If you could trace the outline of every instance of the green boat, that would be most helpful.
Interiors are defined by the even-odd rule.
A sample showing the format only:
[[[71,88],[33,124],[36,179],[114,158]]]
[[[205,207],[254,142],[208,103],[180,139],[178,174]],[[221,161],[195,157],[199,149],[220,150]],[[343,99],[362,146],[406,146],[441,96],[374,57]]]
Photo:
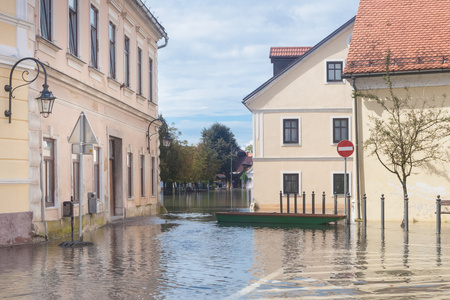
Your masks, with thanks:
[[[330,222],[334,222],[346,218],[346,215],[328,214],[311,214],[289,213],[282,213],[242,212],[217,212],[215,213],[218,223],[250,223],[269,224],[312,225],[326,224]]]

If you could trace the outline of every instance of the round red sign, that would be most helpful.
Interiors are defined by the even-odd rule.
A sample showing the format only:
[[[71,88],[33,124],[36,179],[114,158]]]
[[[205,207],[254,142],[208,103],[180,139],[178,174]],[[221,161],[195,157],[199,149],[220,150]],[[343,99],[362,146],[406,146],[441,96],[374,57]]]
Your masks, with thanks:
[[[337,151],[340,156],[344,157],[348,157],[352,155],[354,151],[354,146],[352,142],[347,140],[342,140],[337,146]]]

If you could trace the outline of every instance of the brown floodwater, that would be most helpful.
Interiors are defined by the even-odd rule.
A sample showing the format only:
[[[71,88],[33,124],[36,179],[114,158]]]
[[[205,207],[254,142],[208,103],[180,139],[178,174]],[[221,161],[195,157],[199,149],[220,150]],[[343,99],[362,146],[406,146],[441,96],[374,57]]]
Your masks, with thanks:
[[[41,244],[0,248],[0,299],[271,299],[275,298],[358,299],[421,299],[425,298],[450,299],[450,223],[442,223],[442,234],[437,236],[435,223],[410,223],[408,234],[396,223],[387,223],[384,231],[378,222],[369,222],[365,230],[360,222],[347,226],[343,224],[304,228],[276,226],[267,227],[253,226],[225,226],[217,224],[213,212],[227,210],[246,210],[248,206],[247,193],[234,189],[232,198],[228,191],[194,194],[165,196],[164,203],[169,212],[165,215],[118,220],[107,226],[84,235],[85,241],[91,241],[94,245],[77,248],[62,248],[57,245],[68,238]]]

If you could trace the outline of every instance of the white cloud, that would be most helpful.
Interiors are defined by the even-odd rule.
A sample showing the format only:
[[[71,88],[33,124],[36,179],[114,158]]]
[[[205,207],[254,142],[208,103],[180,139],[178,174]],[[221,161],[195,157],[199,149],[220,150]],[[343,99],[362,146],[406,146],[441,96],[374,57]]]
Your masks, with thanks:
[[[158,62],[159,90],[159,109],[169,122],[176,122],[175,126],[183,133],[183,138],[195,144],[198,140],[202,129],[217,121],[229,125],[241,145],[245,147],[251,139],[251,113],[240,103],[243,98],[257,88],[272,76],[272,66],[269,59],[270,46],[312,46],[332,32],[357,13],[358,0],[288,0],[230,0],[226,1],[208,0],[147,0],[147,5],[165,28],[170,38],[167,47],[159,50]]]

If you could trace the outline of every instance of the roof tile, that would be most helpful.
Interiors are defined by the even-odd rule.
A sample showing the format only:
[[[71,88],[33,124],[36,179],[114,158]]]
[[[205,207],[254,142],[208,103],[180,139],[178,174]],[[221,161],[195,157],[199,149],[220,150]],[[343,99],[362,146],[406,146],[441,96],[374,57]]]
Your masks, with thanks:
[[[271,47],[270,50],[270,57],[268,58],[279,57],[299,57],[306,53],[306,52],[312,48],[313,47]]]
[[[370,73],[385,72],[385,57],[389,50],[391,54],[391,71],[411,71],[450,68],[450,43],[447,38],[450,31],[450,18],[445,17],[450,8],[450,0],[361,0],[359,6],[345,70],[346,74]]]

